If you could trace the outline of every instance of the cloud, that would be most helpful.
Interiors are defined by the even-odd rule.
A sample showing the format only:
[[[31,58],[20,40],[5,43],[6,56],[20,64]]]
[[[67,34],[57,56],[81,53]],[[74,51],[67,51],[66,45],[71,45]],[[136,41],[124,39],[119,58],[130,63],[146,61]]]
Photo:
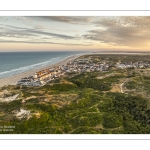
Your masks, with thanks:
[[[19,27],[12,26],[8,25],[3,25],[2,28],[3,26],[3,30],[4,31],[0,32],[0,36],[10,37],[14,37],[17,36],[21,38],[24,37],[28,36],[37,37],[38,34],[38,36],[42,35],[45,36],[49,36],[56,37],[62,39],[74,39],[78,37],[76,37],[63,34],[60,34],[48,32],[41,30],[42,27],[41,26],[37,26],[36,29],[23,28]],[[7,28],[8,27],[10,28]]]
[[[74,40],[76,44],[72,43],[65,45],[81,45],[86,46],[85,42],[89,41],[97,44],[97,41],[109,45],[133,47],[142,47],[147,46],[150,42],[150,16],[140,16],[114,17],[108,16],[110,17],[86,16],[31,16],[27,17],[19,17],[17,21],[12,18],[12,20],[7,22],[3,21],[4,24],[0,24],[0,37],[3,39],[8,39],[5,41],[1,40],[1,43],[6,41],[12,43],[10,42],[35,43],[43,44],[41,43],[50,44],[59,44],[63,45],[65,43],[61,43],[60,40],[68,40],[68,43],[73,40]],[[52,29],[48,29],[51,22],[58,22],[51,25],[57,25],[49,28]],[[83,44],[78,44],[78,40],[82,40]],[[66,28],[62,25],[61,27],[62,23],[67,23]],[[51,42],[53,39],[59,42]],[[29,26],[25,25],[28,23],[32,25]],[[84,26],[78,26],[80,25],[87,25],[86,27]],[[76,27],[75,24],[79,25]],[[13,20],[13,24],[11,21]],[[76,31],[78,34],[77,36]],[[53,28],[58,28],[56,29]]]
[[[1,28],[8,30],[11,29],[16,29],[18,30],[23,29],[21,30],[26,29],[28,28],[24,28],[10,25],[0,24]]]
[[[94,22],[95,26],[100,29],[97,29],[88,31],[87,33],[83,35],[84,38],[96,41],[100,41],[102,43],[106,43],[114,45],[118,45],[131,46],[131,47],[136,46],[147,46],[150,41],[150,30],[149,32],[150,24],[150,17],[106,17],[98,21]]]
[[[55,42],[51,42],[39,41],[22,41],[8,40],[0,40],[0,43],[22,43],[35,44],[56,44],[70,46],[90,46],[93,44],[85,44],[71,43],[61,43],[57,42],[59,43]]]
[[[85,17],[79,16],[36,16],[31,18],[36,19],[37,19],[49,21],[54,21],[67,23],[76,24],[87,24],[91,22],[91,17],[83,16]]]
[[[56,37],[63,39],[74,39],[77,37],[65,35],[63,34],[59,34],[47,32],[34,30],[26,30],[26,32],[33,33],[33,34],[46,35]]]
[[[37,29],[44,29],[45,27],[39,24],[37,25],[35,25],[34,28]]]

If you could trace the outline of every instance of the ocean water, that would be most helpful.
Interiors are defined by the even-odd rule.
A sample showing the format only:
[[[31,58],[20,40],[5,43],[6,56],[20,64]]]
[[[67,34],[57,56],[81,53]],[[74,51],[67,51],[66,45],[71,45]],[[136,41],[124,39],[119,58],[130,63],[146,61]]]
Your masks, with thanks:
[[[0,52],[0,78],[3,78],[15,75],[19,73],[25,72],[30,70],[39,68],[44,67],[48,65],[53,64],[70,56],[75,55],[87,53],[87,52],[75,51],[67,52],[69,51],[64,51],[62,52],[58,51],[56,52]]]

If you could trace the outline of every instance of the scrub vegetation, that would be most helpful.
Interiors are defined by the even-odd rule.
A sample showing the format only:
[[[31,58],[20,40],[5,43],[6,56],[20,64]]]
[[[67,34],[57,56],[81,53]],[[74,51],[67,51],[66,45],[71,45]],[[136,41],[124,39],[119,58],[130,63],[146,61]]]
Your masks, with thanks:
[[[4,87],[0,90],[1,97],[7,97],[19,93],[19,96],[17,100],[10,102],[0,102],[0,126],[16,126],[12,131],[0,131],[3,134],[17,134],[21,133],[26,134],[146,134],[150,133],[150,100],[149,102],[150,94],[149,95],[150,80],[149,69],[119,69],[114,67],[114,62],[132,61],[135,59],[141,61],[142,58],[148,61],[149,56],[127,56],[104,55],[100,56],[93,56],[97,62],[108,60],[106,61],[112,64],[111,68],[106,72],[94,71],[96,72],[87,72],[79,74],[71,74],[69,73],[55,82],[47,84],[41,87],[10,86]],[[21,109],[30,111],[30,115],[27,117],[17,118],[15,114]],[[120,90],[115,91],[114,88],[118,87],[119,90],[122,83],[123,83],[123,92]],[[8,90],[7,94],[4,94],[4,90]]]

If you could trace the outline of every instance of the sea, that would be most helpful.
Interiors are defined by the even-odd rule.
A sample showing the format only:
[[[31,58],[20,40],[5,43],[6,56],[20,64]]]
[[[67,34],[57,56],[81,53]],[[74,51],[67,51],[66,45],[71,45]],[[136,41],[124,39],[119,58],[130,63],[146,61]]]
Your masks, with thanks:
[[[39,68],[45,67],[51,64],[54,64],[70,56],[83,54],[87,54],[89,52],[81,51],[51,51],[49,52],[0,52],[0,78],[4,78],[8,77],[24,72]]]

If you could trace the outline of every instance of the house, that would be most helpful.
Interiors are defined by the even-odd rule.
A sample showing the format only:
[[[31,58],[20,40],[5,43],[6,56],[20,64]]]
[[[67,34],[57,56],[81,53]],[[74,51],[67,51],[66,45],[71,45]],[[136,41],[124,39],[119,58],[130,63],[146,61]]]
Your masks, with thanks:
[[[26,78],[22,78],[20,81],[19,80],[17,84],[25,85],[29,85],[32,81],[32,79],[30,78],[24,77]]]
[[[116,67],[123,69],[126,67],[125,64],[120,64],[116,65]]]
[[[134,66],[129,64],[125,66],[127,67],[125,68],[132,68]]]

